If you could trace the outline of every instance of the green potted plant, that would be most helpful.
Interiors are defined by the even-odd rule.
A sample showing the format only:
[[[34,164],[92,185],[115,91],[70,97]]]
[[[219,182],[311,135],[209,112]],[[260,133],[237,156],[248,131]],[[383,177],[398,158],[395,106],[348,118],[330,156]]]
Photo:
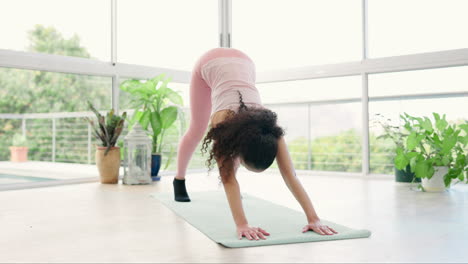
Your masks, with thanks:
[[[28,146],[26,137],[23,134],[19,133],[15,133],[12,140],[12,145],[9,147],[11,156],[10,155],[10,160],[13,162],[26,162],[28,159]]]
[[[120,148],[115,146],[118,139],[123,129],[124,123],[126,116],[126,111],[120,116],[115,114],[113,109],[108,112],[105,116],[101,115],[88,100],[88,107],[93,111],[97,118],[97,124],[89,118],[86,118],[91,125],[95,136],[102,144],[96,148],[96,162],[100,176],[101,183],[110,184],[118,183],[121,157],[120,152]]]
[[[453,180],[457,179],[461,182],[468,180],[467,175],[468,171],[467,162],[466,146],[468,142],[468,124],[454,125],[450,125],[446,120],[445,114],[441,118],[439,114],[433,113],[435,124],[427,117],[414,117],[405,113],[400,116],[404,123],[404,127],[410,132],[405,142],[405,148],[397,147],[397,156],[395,159],[398,168],[404,168],[409,164],[416,177],[423,179],[420,187],[423,191],[436,192],[440,192],[450,187]]]
[[[158,174],[161,164],[161,155],[165,132],[173,126],[178,117],[183,115],[183,111],[181,107],[183,103],[182,97],[178,93],[167,86],[171,79],[165,77],[163,73],[154,78],[147,80],[142,80],[130,79],[122,82],[120,89],[131,95],[131,107],[135,108],[135,112],[129,122],[130,129],[135,122],[139,122],[143,129],[147,131],[152,140],[152,158],[151,175],[153,180],[156,181],[160,179]],[[167,167],[173,154],[172,148],[166,166]],[[169,105],[170,102],[174,105]]]
[[[389,140],[393,142],[397,150],[406,148],[404,143],[409,133],[399,126],[391,124],[392,120],[378,113],[375,116],[374,122],[384,129],[384,133],[376,138],[379,140]],[[408,165],[402,167],[399,160],[394,159],[395,182],[419,182],[422,180],[414,176],[416,175],[411,171],[409,163]]]

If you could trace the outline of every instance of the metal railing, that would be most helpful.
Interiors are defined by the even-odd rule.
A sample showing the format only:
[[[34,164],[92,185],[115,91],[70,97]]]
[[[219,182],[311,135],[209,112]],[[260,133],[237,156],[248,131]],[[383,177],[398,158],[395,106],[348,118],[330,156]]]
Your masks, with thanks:
[[[32,148],[32,160],[50,161],[55,162],[94,163],[94,145],[97,143],[92,134],[91,126],[85,121],[83,117],[93,117],[93,112],[72,112],[70,113],[44,113],[22,114],[0,114],[0,120],[11,119],[20,120],[21,127],[17,127],[18,132],[21,131],[36,148]],[[360,104],[360,98],[348,98],[344,99],[321,101],[277,103],[265,104],[265,106],[274,111],[301,106],[308,110],[304,114],[305,142],[295,143],[296,138],[290,138],[286,135],[291,156],[296,167],[301,169],[312,170],[318,167],[322,170],[358,172],[363,168],[361,134],[354,138],[352,142],[340,143],[340,146],[358,150],[354,152],[341,151],[337,152],[325,151],[313,151],[314,146],[331,147],[338,145],[333,143],[317,143],[311,137],[311,106],[323,105]],[[172,148],[173,153],[172,161],[176,158],[177,145],[184,133],[189,120],[180,120],[176,124],[176,131],[166,134],[163,149],[163,161],[168,158]],[[399,100],[427,99],[440,98],[467,97],[468,92],[454,92],[426,95],[384,96],[369,98],[369,102],[375,102]],[[370,167],[381,167],[379,173],[385,172],[390,174],[393,169],[392,159],[393,155],[391,151],[385,152],[371,152],[371,158]],[[194,169],[205,168],[206,156],[202,156],[200,151],[201,141],[192,158],[189,168]],[[372,147],[377,146],[388,149],[392,148],[379,141],[368,144]],[[169,170],[175,170],[175,162],[170,162]],[[349,158],[344,162],[335,160],[335,158]],[[288,120],[280,124],[284,127],[288,127]],[[296,148],[304,149],[304,144],[307,144],[305,151],[297,151]],[[124,131],[120,140],[126,135],[126,131]],[[190,108],[184,108],[184,112],[188,112]],[[371,169],[371,174],[376,172]],[[271,166],[276,167],[275,163]],[[126,112],[132,113],[132,110]]]
[[[16,129],[26,137],[32,146],[30,155],[32,160],[59,162],[84,163],[90,164],[94,163],[94,145],[98,143],[92,134],[92,127],[86,122],[85,117],[94,117],[93,112],[71,112],[69,113],[42,113],[20,114],[0,114],[0,119],[16,119],[21,120],[21,127]],[[326,165],[344,165],[344,163],[330,161],[328,162],[313,161],[310,140],[309,136],[307,152],[293,151],[290,152],[293,157],[299,157],[295,161],[298,165],[305,164],[304,169],[311,169],[315,164]],[[163,158],[169,156],[171,146],[174,151],[185,131],[187,119],[184,124],[181,119],[176,125],[178,132],[166,134],[165,138],[166,146],[163,146]],[[201,141],[191,161],[191,168],[201,168],[205,167],[206,156],[202,156],[200,151],[201,145]],[[314,153],[315,156],[353,156],[360,158],[361,152],[351,153],[325,153]],[[270,104],[269,106],[273,111],[276,106],[281,106],[281,104]],[[302,146],[291,143],[290,148],[292,149]],[[120,139],[122,140],[127,131],[125,129]],[[357,147],[360,143],[357,137],[355,146]],[[169,168],[175,169],[173,161]],[[188,107],[183,110],[188,111]],[[295,140],[290,137],[290,141]],[[175,152],[172,158],[174,160]]]

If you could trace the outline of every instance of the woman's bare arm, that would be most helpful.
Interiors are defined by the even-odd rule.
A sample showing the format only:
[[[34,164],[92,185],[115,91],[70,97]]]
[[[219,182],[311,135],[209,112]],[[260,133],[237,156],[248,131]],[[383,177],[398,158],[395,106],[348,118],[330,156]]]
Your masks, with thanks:
[[[333,229],[323,225],[321,225],[320,220],[313,206],[311,201],[301,183],[297,177],[294,169],[292,161],[290,157],[284,137],[280,137],[278,141],[278,149],[276,159],[278,166],[285,183],[296,199],[299,202],[305,213],[307,218],[308,224],[304,229],[311,229],[316,232],[323,235],[325,234],[330,235],[336,233]]]
[[[229,158],[224,165],[227,169],[223,170],[223,174],[221,176],[223,180],[223,184],[226,195],[237,230],[238,239],[242,239],[243,236],[250,240],[255,239],[267,239],[264,237],[269,235],[269,233],[262,229],[258,227],[253,227],[249,226],[245,213],[243,209],[239,184],[236,178],[236,173],[239,166],[239,161],[237,157],[236,160]],[[214,127],[224,119],[225,115],[214,115],[211,125]],[[224,158],[219,158],[215,157],[218,167],[221,167]]]
[[[223,184],[235,223],[237,226],[244,225],[248,224],[242,205],[241,198],[240,188],[237,180],[235,176],[235,172],[232,160],[228,160],[225,165],[229,168],[226,171],[230,174],[226,175],[222,175],[223,180]],[[219,168],[221,167],[222,159],[216,159]]]
[[[237,230],[238,239],[242,239],[243,236],[250,240],[267,239],[264,237],[269,235],[268,232],[258,227],[253,227],[249,226],[248,222],[243,209],[240,190],[240,187],[236,178],[235,175],[238,167],[234,168],[234,161],[231,159],[228,160],[225,165],[228,169],[225,175],[221,175],[224,178],[223,183],[226,195]],[[218,166],[220,167],[222,161],[221,159],[217,159]]]

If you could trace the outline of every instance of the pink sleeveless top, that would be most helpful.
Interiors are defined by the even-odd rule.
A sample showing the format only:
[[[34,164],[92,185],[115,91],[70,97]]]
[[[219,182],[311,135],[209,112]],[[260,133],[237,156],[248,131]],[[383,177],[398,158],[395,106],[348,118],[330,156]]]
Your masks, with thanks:
[[[207,84],[211,89],[211,95],[212,107],[211,116],[218,111],[228,109],[233,110],[236,114],[240,105],[238,90],[242,95],[242,99],[247,107],[258,107],[263,108],[259,92],[255,86],[256,77],[255,76],[255,66],[253,62],[245,58],[235,57],[219,57],[206,62],[201,68],[201,75]]]

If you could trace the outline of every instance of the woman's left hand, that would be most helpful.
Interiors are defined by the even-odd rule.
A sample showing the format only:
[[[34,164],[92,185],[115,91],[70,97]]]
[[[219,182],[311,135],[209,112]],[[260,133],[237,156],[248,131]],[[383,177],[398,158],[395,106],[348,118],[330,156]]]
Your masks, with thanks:
[[[334,229],[328,226],[321,223],[320,220],[316,220],[316,221],[311,222],[303,228],[302,233],[306,232],[309,230],[311,230],[321,235],[330,235],[339,234]]]

